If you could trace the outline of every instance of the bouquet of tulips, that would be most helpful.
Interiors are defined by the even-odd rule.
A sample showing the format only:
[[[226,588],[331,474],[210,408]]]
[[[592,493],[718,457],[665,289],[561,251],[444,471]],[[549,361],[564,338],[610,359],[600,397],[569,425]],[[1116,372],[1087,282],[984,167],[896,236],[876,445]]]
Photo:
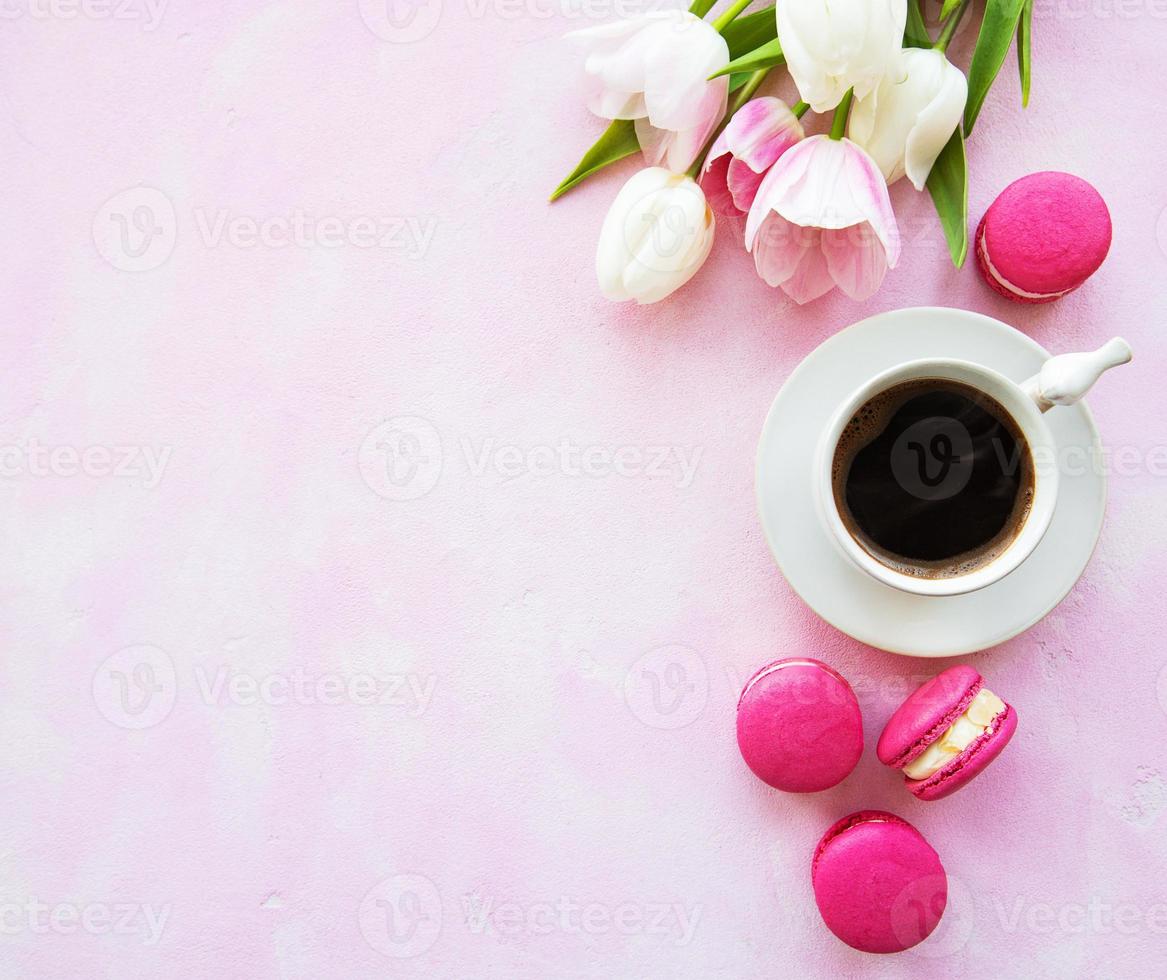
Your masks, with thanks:
[[[945,54],[971,0],[941,0],[936,39],[932,38],[917,0],[776,0],[773,6],[746,14],[751,0],[735,0],[716,20],[705,21],[717,0],[695,0],[689,10],[656,11],[568,35],[582,48],[590,111],[613,122],[553,194],[553,200],[609,164],[641,151],[647,165],[622,187],[603,222],[597,254],[599,286],[607,299],[648,303],[663,299],[693,277],[711,251],[717,214],[745,217],[744,242],[761,277],[802,305],[837,288],[857,301],[871,296],[900,256],[900,237],[887,186],[904,177],[932,196],[954,264],[961,267],[967,254],[967,169],[964,142],[1016,36],[1023,100],[1028,101],[1032,0],[987,0],[967,77]],[[792,107],[775,97],[757,95],[764,81],[781,65],[789,71],[802,100]],[[807,112],[832,114],[829,132],[807,137],[801,121]]]

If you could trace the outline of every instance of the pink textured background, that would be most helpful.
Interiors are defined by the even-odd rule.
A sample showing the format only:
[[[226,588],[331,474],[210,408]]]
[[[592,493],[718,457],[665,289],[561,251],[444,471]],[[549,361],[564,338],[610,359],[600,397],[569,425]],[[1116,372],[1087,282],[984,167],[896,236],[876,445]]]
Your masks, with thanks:
[[[901,266],[867,305],[835,297],[800,310],[757,280],[728,223],[699,279],[656,308],[614,307],[599,298],[591,263],[600,220],[631,162],[549,208],[543,199],[601,127],[579,106],[560,34],[589,20],[570,1],[430,0],[417,38],[377,36],[376,0],[171,0],[154,24],[144,0],[88,5],[13,0],[0,33],[5,339],[0,400],[2,562],[0,973],[9,977],[678,977],[871,976],[1154,977],[1167,959],[1165,503],[1163,377],[1167,244],[1161,2],[1038,1],[1032,107],[1022,113],[1012,53],[971,140],[973,221],[1007,182],[1034,169],[1070,169],[1094,182],[1113,209],[1112,255],[1086,288],[1050,308],[1012,307],[948,261],[927,200],[901,183],[892,195],[908,239]],[[836,329],[877,311],[926,304],[960,305],[1008,320],[1053,350],[1084,348],[1122,331],[1138,359],[1090,397],[1108,447],[1128,449],[1098,553],[1072,596],[1037,628],[974,661],[1020,712],[1019,736],[991,772],[955,799],[920,805],[874,760],[874,738],[906,688],[945,665],[874,652],[822,624],[791,593],[769,556],[753,508],[753,451],[763,415],[791,368]],[[819,923],[807,871],[816,838],[840,814],[870,806],[894,808],[931,838],[954,880],[952,909],[935,938],[901,957],[874,959],[842,947]],[[783,653],[821,656],[853,680],[864,710],[869,746],[855,775],[834,791],[803,798],[771,792],[744,769],[732,737],[736,690],[756,666]],[[296,213],[391,232],[381,244],[328,246],[325,231],[283,248],[214,236],[218,216],[264,221]],[[169,454],[160,479],[106,473],[97,451],[77,474],[68,449]],[[392,451],[433,432],[422,456],[408,500],[383,478]],[[156,228],[140,272],[128,251],[109,259],[110,198],[136,234]],[[692,480],[630,464],[654,445],[701,453]],[[553,460],[558,445],[593,448],[591,476]],[[140,185],[174,207],[142,226]],[[47,470],[28,455],[30,442],[63,450]],[[602,461],[629,446],[619,473]],[[283,697],[299,676],[310,695]]]

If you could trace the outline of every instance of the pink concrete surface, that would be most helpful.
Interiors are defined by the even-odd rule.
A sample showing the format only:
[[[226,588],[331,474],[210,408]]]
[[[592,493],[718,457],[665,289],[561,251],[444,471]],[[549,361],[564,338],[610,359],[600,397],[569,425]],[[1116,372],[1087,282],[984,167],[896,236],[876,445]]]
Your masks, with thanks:
[[[606,18],[616,5],[547,0],[432,0],[393,27],[380,0],[12,0],[0,32],[5,337],[0,404],[2,523],[0,705],[0,975],[7,977],[1026,977],[1160,977],[1167,957],[1167,720],[1164,310],[1167,305],[1167,108],[1160,96],[1165,9],[1154,0],[1037,0],[1032,105],[1022,112],[1012,53],[971,140],[973,222],[1003,186],[1031,170],[1068,169],[1097,185],[1114,215],[1114,248],[1097,276],[1063,302],[1040,308],[1011,305],[948,260],[927,199],[899,184],[892,195],[907,241],[901,265],[865,305],[834,296],[802,310],[755,278],[733,222],[723,222],[711,261],[686,289],[658,307],[611,306],[597,295],[592,252],[604,211],[633,162],[548,207],[544,198],[602,126],[580,106],[561,33]],[[1137,357],[1090,396],[1114,470],[1106,529],[1093,563],[1066,602],[1030,632],[975,660],[1024,719],[1014,743],[983,778],[949,801],[919,804],[874,756],[875,737],[904,695],[944,665],[872,651],[822,623],[791,592],[769,556],[753,507],[754,442],[775,392],[802,357],[844,325],[881,310],[931,304],[962,306],[1007,319],[1053,350],[1083,348],[1123,332]],[[950,877],[949,912],[929,942],[895,957],[871,958],[841,945],[817,918],[809,876],[813,845],[836,818],[863,808],[887,808],[912,821],[938,850]],[[868,748],[852,778],[825,794],[787,797],[752,778],[736,751],[733,714],[740,683],[769,659],[811,655],[848,677],[863,707]],[[952,49],[967,64],[970,30]]]

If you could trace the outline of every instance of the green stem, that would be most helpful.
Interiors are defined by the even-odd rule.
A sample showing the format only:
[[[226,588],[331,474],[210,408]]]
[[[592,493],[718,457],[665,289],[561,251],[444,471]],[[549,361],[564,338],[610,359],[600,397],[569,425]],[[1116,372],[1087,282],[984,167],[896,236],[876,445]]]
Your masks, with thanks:
[[[853,89],[849,89],[838,105],[835,111],[829,136],[833,140],[839,140],[844,134],[846,127],[847,119],[853,98]]]
[[[737,0],[712,23],[713,28],[720,33],[753,1],[751,0]]]
[[[792,113],[798,118],[801,119],[809,109],[809,104],[803,101],[799,101],[792,109]]]
[[[708,12],[712,9],[717,0],[693,0],[693,1],[688,11],[702,20]]]
[[[961,0],[959,7],[950,16],[932,48],[942,53],[946,52],[947,48],[955,33],[958,26],[970,4],[970,0]]]
[[[743,86],[736,92],[735,96],[726,113],[695,160],[693,164],[687,172],[688,176],[696,179],[701,172],[706,158],[713,144],[728,124],[731,118],[745,103],[749,101],[765,79],[771,69],[765,68],[752,73]]]

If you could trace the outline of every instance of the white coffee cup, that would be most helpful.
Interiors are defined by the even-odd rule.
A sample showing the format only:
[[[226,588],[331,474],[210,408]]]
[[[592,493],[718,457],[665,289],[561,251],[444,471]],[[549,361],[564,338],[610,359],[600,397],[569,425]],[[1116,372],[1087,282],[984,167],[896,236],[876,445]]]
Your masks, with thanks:
[[[1058,491],[1057,445],[1042,415],[1055,406],[1075,404],[1107,369],[1131,361],[1131,349],[1123,339],[1115,338],[1095,352],[1061,355],[1048,360],[1037,375],[1018,383],[983,365],[956,359],[924,359],[907,362],[875,376],[855,390],[837,410],[820,438],[814,473],[815,493],[820,515],[838,547],[858,568],[885,584],[905,592],[926,596],[950,596],[971,592],[993,584],[1020,566],[1038,546],[1053,517]],[[880,393],[902,383],[922,379],[948,380],[970,386],[994,400],[1008,413],[1028,445],[1033,461],[1033,494],[1030,507],[1013,539],[991,560],[963,574],[940,577],[914,576],[881,562],[858,542],[846,525],[835,498],[833,468],[836,447],[847,424],[864,405]]]

